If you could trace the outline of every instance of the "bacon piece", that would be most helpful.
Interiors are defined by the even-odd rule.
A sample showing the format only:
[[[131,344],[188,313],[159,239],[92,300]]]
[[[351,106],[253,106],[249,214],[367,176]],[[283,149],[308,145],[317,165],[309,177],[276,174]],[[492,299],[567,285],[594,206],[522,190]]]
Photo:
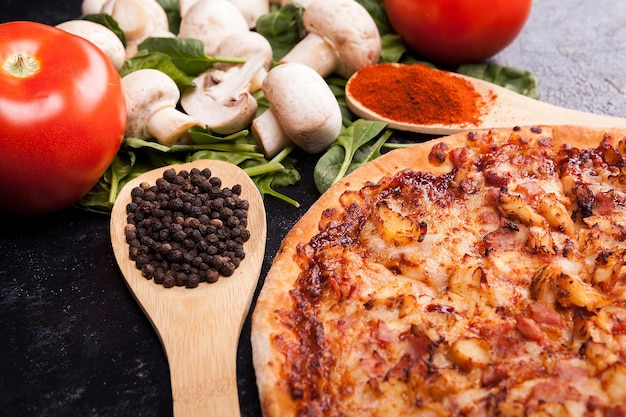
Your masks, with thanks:
[[[546,338],[543,332],[536,322],[531,318],[525,316],[521,314],[515,316],[516,322],[516,328],[523,336],[527,338],[539,342],[541,342]]]
[[[548,403],[562,403],[566,400],[580,400],[582,396],[575,388],[567,384],[564,384],[562,380],[554,378],[556,379],[540,382],[533,387],[527,399],[526,404],[527,411],[536,411],[541,404]]]
[[[538,182],[534,181],[528,181],[523,183],[522,183],[517,186],[516,190],[524,196],[527,201],[531,201],[535,200],[538,196],[543,194],[544,190]]]
[[[596,194],[595,199],[595,203],[594,207],[598,214],[603,216],[610,215],[614,211],[616,207],[614,199],[614,191],[612,190],[608,192],[601,192]]]
[[[561,315],[553,309],[544,304],[540,302],[534,302],[529,305],[529,310],[531,318],[535,321],[541,323],[548,325],[557,326],[561,326],[562,322]]]
[[[489,233],[483,237],[483,243],[486,248],[498,251],[508,251],[517,250],[524,247],[526,242],[526,237],[517,231],[509,228],[501,228]]]

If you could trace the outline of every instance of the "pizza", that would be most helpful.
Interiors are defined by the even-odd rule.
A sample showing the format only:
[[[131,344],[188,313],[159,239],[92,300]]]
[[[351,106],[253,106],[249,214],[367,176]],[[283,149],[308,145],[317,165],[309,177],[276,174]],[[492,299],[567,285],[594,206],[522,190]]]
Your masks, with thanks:
[[[251,338],[255,371],[263,414],[267,417],[319,416],[626,416],[626,130],[539,126],[464,132],[388,153],[358,169],[326,191],[285,237],[268,273],[253,311]]]

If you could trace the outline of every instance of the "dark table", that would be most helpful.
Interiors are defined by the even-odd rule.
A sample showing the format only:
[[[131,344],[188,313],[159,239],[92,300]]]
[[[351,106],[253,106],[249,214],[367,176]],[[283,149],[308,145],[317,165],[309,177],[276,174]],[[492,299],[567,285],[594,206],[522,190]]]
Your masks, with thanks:
[[[172,416],[172,405],[167,360],[155,332],[127,288],[114,260],[109,237],[108,217],[70,208],[57,213],[32,219],[0,213],[0,388],[0,416]],[[540,100],[580,110],[626,117],[626,3],[622,0],[536,0],[529,21],[518,39],[493,60],[498,63],[525,68],[538,75]],[[261,282],[283,237],[296,221],[319,196],[311,180],[315,157],[300,155],[299,169],[304,177],[300,185],[284,190],[303,205],[298,209],[270,198],[266,199],[268,226],[267,247]],[[0,21],[27,20],[55,24],[79,16],[81,0],[7,0],[0,11]],[[260,416],[249,338],[250,324],[248,319],[243,331],[238,352],[238,376],[242,416]]]

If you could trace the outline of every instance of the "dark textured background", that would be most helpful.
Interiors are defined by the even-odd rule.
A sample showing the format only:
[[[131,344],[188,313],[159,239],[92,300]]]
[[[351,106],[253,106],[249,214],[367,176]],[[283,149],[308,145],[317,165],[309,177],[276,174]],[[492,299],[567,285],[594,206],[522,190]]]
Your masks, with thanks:
[[[108,218],[72,209],[32,220],[0,213],[0,416],[171,416],[172,412],[167,361],[156,334],[127,289],[114,261],[109,238]],[[494,59],[497,63],[525,68],[535,73],[539,80],[539,94],[543,101],[580,110],[626,117],[626,3],[622,0],[536,0],[527,25],[518,39]],[[310,177],[315,159],[301,155],[302,184],[286,191],[304,205],[299,210],[271,199],[267,199],[268,243],[263,272],[264,276],[283,236],[318,196]],[[0,12],[0,21],[27,20],[56,24],[80,15],[80,1],[76,0],[10,0],[4,2]],[[244,329],[238,353],[238,374],[242,415],[246,417],[260,416],[251,356],[248,321]]]

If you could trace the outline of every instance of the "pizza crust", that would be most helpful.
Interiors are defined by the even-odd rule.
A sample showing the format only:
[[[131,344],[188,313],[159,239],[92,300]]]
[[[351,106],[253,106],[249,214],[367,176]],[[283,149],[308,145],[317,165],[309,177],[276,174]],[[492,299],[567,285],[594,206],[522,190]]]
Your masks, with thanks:
[[[298,244],[310,241],[319,231],[318,224],[324,210],[341,208],[338,201],[341,194],[348,190],[358,190],[368,183],[376,183],[383,177],[392,175],[403,169],[410,168],[416,171],[428,171],[438,174],[450,171],[449,163],[435,164],[429,157],[434,145],[446,144],[451,149],[462,146],[468,141],[468,135],[477,134],[485,134],[487,130],[461,133],[428,141],[411,147],[392,151],[361,167],[335,184],[326,192],[319,199],[296,224],[285,237],[267,275],[253,312],[251,339],[253,354],[253,361],[263,414],[266,417],[284,417],[296,414],[295,405],[290,396],[286,381],[281,378],[282,358],[274,354],[271,343],[278,330],[282,327],[279,317],[274,312],[277,307],[283,308],[293,304],[289,294],[301,270],[294,258]],[[506,129],[491,130],[500,134],[513,134],[530,137],[551,139],[555,149],[564,144],[576,147],[597,147],[606,135],[611,136],[613,144],[626,136],[626,129],[605,129],[574,126],[560,126],[556,127],[542,126],[540,127],[524,127],[518,130]]]

